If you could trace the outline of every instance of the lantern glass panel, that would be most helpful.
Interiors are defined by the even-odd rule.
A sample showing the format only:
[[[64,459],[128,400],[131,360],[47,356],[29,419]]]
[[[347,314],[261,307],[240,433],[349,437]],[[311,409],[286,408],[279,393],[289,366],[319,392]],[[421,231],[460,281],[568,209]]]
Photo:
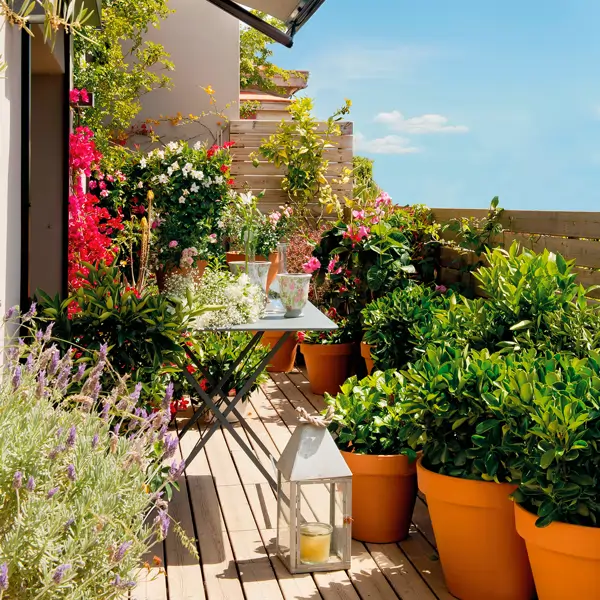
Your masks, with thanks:
[[[291,496],[291,483],[280,475],[279,477],[278,510],[278,527],[277,540],[279,553],[284,557],[288,557],[290,552],[290,533],[291,523],[290,504],[289,500]]]

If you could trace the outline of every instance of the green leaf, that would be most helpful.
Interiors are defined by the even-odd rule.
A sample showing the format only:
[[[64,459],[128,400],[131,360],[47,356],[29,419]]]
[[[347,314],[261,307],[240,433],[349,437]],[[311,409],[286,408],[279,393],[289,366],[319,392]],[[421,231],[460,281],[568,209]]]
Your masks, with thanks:
[[[542,469],[547,469],[551,465],[555,458],[556,454],[556,450],[553,448],[546,451],[542,456],[540,460],[540,465]]]

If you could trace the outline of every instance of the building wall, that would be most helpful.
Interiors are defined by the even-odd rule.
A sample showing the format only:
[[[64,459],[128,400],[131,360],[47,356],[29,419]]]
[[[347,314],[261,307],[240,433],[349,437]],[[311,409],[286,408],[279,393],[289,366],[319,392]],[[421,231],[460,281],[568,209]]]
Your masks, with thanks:
[[[139,119],[176,115],[179,111],[184,116],[214,110],[207,95],[201,88],[211,85],[214,90],[218,109],[232,102],[226,113],[230,119],[239,119],[239,21],[204,0],[170,0],[169,5],[175,12],[162,23],[160,29],[153,29],[149,36],[150,40],[163,44],[175,66],[175,70],[169,74],[173,81],[172,90],[155,90],[142,98],[143,107]],[[191,124],[180,127],[168,125],[159,127],[159,133],[165,136],[165,141],[195,137],[203,140],[209,137],[201,126]],[[216,118],[206,118],[205,122],[215,131]]]
[[[20,291],[21,218],[20,181],[21,121],[21,33],[17,28],[4,25],[0,30],[0,54],[9,67],[0,79],[0,313],[2,316],[8,308],[19,303]]]

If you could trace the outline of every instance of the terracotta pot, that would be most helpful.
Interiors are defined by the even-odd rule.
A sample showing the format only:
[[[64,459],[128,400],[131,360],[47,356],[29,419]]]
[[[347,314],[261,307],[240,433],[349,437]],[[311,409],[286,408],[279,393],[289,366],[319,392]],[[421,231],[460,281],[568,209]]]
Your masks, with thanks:
[[[375,345],[368,344],[362,341],[360,345],[361,356],[364,358],[368,374],[370,375],[374,368],[374,362],[372,357],[371,352]]]
[[[305,359],[311,391],[315,394],[322,394],[326,392],[334,395],[338,393],[341,385],[345,382],[349,375],[353,347],[353,343],[335,344],[308,344],[304,343],[300,346]]]
[[[261,262],[268,261],[271,263],[267,279],[267,292],[268,292],[279,270],[279,253],[274,252],[269,254],[268,259],[260,255],[256,257],[256,261]],[[226,252],[226,262],[228,263],[238,261],[245,261],[245,254],[237,252]]]
[[[419,488],[426,496],[441,563],[447,586],[451,594],[462,600],[531,600],[534,591],[533,580],[525,546],[516,531],[513,503],[509,495],[516,489],[517,485],[469,480],[437,474],[423,467],[421,458],[417,465]]]
[[[296,333],[292,333],[279,349],[273,358],[267,369],[268,372],[285,373],[289,372],[293,370],[297,352],[298,344]],[[271,347],[275,346],[283,334],[283,332],[271,331],[266,331],[261,340],[261,345]]]
[[[544,528],[535,527],[536,516],[515,503],[516,528],[519,534],[525,541],[532,568],[537,593],[539,600],[594,599],[600,598],[600,528],[588,527],[556,522]]]
[[[370,455],[351,453],[342,451],[341,453],[352,473],[352,534],[353,538],[365,542],[386,544],[401,541],[408,537],[417,491],[416,461],[410,462],[405,455]]]
[[[165,288],[165,284],[168,276],[179,274],[181,275],[188,276],[191,272],[195,280],[201,279],[208,264],[208,262],[203,260],[199,260],[194,268],[187,268],[183,269],[178,267],[172,267],[167,269],[166,271],[161,269],[156,272],[157,285],[160,291],[163,292]]]

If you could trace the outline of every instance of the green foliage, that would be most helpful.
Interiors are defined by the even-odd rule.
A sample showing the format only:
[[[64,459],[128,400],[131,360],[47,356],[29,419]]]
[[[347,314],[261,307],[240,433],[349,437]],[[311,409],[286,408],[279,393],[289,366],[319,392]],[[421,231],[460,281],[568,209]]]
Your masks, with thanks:
[[[341,450],[371,455],[394,455],[403,454],[409,456],[413,461],[417,457],[414,449],[418,444],[420,435],[413,436],[414,432],[407,420],[402,407],[402,376],[394,370],[384,372],[378,372],[360,381],[354,376],[346,381],[337,396],[333,397],[326,393],[325,401],[334,409],[333,420],[329,428]]]
[[[135,412],[128,396],[122,388],[93,399],[95,383],[102,369],[102,358],[80,382],[84,393],[71,397],[66,391],[68,380],[74,376],[71,351],[63,355],[45,340],[35,336],[29,344],[16,344],[8,350],[4,376],[0,380],[0,450],[3,456],[0,470],[0,570],[7,568],[1,594],[4,600],[54,599],[59,600],[115,599],[123,596],[132,586],[143,557],[166,533],[170,521],[163,504],[148,486],[158,467],[155,461],[164,457],[164,442],[156,442],[158,429],[164,421],[164,412],[159,410],[151,420]],[[117,436],[116,425],[128,430],[128,435]],[[161,518],[153,524],[152,511]],[[104,405],[106,409],[106,419],[100,415]]]
[[[195,313],[186,313],[183,305],[176,306],[163,296],[144,291],[140,294],[133,288],[127,286],[119,269],[102,264],[97,267],[86,263],[85,284],[62,302],[58,295],[52,298],[39,289],[36,293],[39,310],[39,320],[46,322],[54,322],[53,337],[64,351],[72,345],[80,349],[82,355],[80,360],[89,362],[103,344],[108,344],[108,359],[110,367],[104,375],[103,385],[105,389],[114,385],[124,376],[130,377],[130,381],[142,383],[142,399],[144,403],[155,404],[161,399],[164,391],[165,376],[169,371],[163,364],[175,362],[182,352],[178,343],[185,328],[185,318],[194,318],[205,311],[199,307]]]
[[[102,5],[102,28],[83,27],[83,36],[75,37],[74,58],[74,85],[78,88],[84,88],[95,93],[95,106],[81,111],[78,124],[87,126],[95,132],[96,145],[104,155],[106,165],[119,166],[125,154],[123,149],[114,143],[131,125],[141,110],[141,97],[152,90],[169,87],[170,79],[165,72],[173,70],[174,66],[169,60],[169,55],[163,46],[148,40],[145,36],[153,28],[158,28],[160,24],[170,13],[166,0],[109,0]]]
[[[354,198],[359,200],[361,203],[374,201],[381,192],[381,190],[373,178],[373,165],[374,161],[365,157],[359,156],[353,156],[353,166],[354,188],[353,192]]]
[[[523,421],[529,423],[521,451],[522,461],[521,485],[514,498],[539,517],[536,525],[543,526],[556,521],[596,527],[600,526],[600,355],[595,351],[583,360],[563,355],[543,355],[509,372],[497,393],[497,417],[505,428],[521,434]]]
[[[295,71],[288,71],[277,66],[270,60],[273,55],[271,47],[274,43],[272,39],[251,27],[241,24],[240,29],[240,88],[244,89],[252,87],[256,87],[262,90],[276,92],[280,90],[272,78],[279,76],[285,81],[292,75],[296,75]],[[277,19],[259,11],[251,11],[260,19],[281,30],[285,30],[285,24]]]
[[[298,215],[310,218],[308,204],[312,202],[329,203],[332,197],[331,187],[326,178],[329,162],[324,156],[324,150],[335,147],[335,141],[330,138],[341,135],[338,122],[349,112],[351,103],[347,100],[344,106],[326,120],[324,130],[319,131],[319,122],[313,115],[313,100],[309,98],[298,98],[291,103],[288,109],[292,117],[291,121],[281,121],[277,132],[261,145],[258,152],[252,158],[256,167],[259,162],[259,155],[278,167],[286,167],[286,173],[282,180],[282,188],[288,195],[291,204]]]
[[[388,294],[368,304],[361,313],[365,333],[363,341],[374,346],[371,353],[376,368],[381,369],[404,368],[408,362],[417,358],[417,350],[420,342],[428,336],[436,311],[446,315],[451,302],[449,297],[434,289],[416,284],[411,284],[404,287],[398,287]]]
[[[244,101],[240,103],[240,119],[248,119],[253,118],[260,109],[261,109],[262,105],[259,101]]]

